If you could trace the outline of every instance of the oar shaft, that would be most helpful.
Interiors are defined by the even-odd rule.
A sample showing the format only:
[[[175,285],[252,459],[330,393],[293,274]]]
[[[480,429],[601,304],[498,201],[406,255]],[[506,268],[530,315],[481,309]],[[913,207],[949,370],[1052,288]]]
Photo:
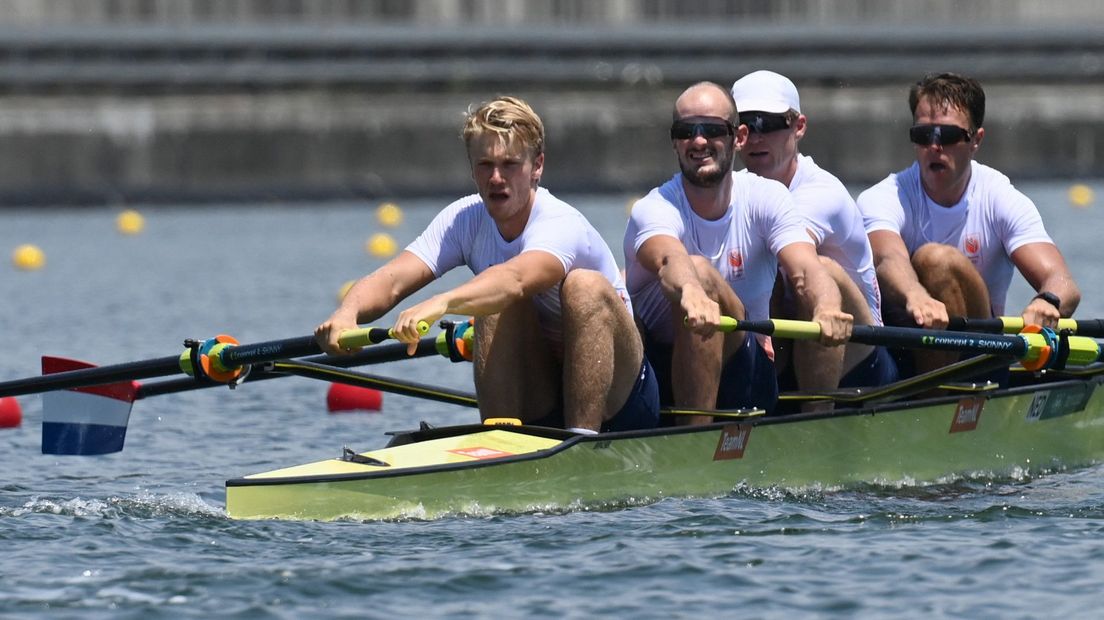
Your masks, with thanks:
[[[234,368],[245,365],[317,354],[323,352],[313,335],[295,338],[228,347],[220,353],[221,364],[227,368]],[[348,348],[362,347],[383,342],[393,337],[390,330],[382,328],[368,327],[343,331],[339,338],[340,346]],[[419,324],[419,332],[423,334],[428,333],[429,325],[423,322]]]
[[[1019,359],[1028,355],[1032,347],[1025,336],[958,332],[943,330],[925,330],[916,328],[880,327],[865,325],[854,325],[850,342],[880,346],[920,349],[954,351],[981,354],[992,354],[1009,355]]]
[[[164,376],[180,372],[179,356],[167,357],[115,365],[90,368],[0,382],[0,397],[15,396],[48,391],[67,389]]]
[[[172,375],[183,372],[182,361],[191,365],[186,349],[182,355],[90,368],[0,382],[0,397],[15,396],[34,393],[83,387]],[[313,336],[295,338],[242,345],[222,345],[218,352],[218,365],[227,370],[251,364],[321,353],[321,349],[317,344]],[[389,330],[369,327],[344,331],[340,338],[341,346],[356,347],[381,342],[391,337]],[[420,333],[428,333],[429,325],[423,322],[418,325]]]
[[[983,319],[979,318],[951,317],[947,330],[956,331],[966,331],[1016,334],[1022,332],[1025,326],[1022,317],[1000,317]],[[1057,330],[1069,330],[1080,336],[1099,338],[1104,336],[1104,319],[1067,319],[1059,319]]]
[[[1012,335],[973,333],[913,328],[855,325],[849,341],[863,344],[918,349],[954,351],[971,354],[995,354],[1015,357],[1026,364],[1041,358],[1045,361],[1050,356],[1051,348],[1046,338],[1037,332]],[[724,316],[719,327],[721,331],[748,331],[785,338],[802,339],[814,339],[820,336],[820,326],[815,322],[790,320],[740,321]],[[1100,361],[1102,353],[1100,345],[1090,338],[1082,336],[1071,336],[1064,340],[1068,349],[1065,353],[1068,363],[1078,365]]]
[[[357,353],[345,356],[322,355],[304,358],[305,361],[341,368],[403,360],[412,357],[424,357],[438,354],[435,337],[426,337],[421,339],[413,356],[408,355],[406,343],[388,343],[365,349]],[[136,399],[226,385],[218,382],[198,380],[191,377],[170,379],[141,385],[135,394]],[[245,379],[243,383],[248,383],[287,376],[286,373],[255,368]]]

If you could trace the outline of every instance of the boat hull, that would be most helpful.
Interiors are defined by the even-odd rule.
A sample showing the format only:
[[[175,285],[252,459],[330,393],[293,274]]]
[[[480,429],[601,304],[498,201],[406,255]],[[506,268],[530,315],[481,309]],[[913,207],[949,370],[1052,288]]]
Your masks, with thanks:
[[[1018,476],[1091,465],[1104,459],[1104,394],[1096,377],[911,404],[875,406],[829,414],[753,419],[738,422],[582,437],[548,429],[536,430],[525,427],[459,427],[412,435],[412,442],[363,453],[387,465],[355,463],[334,459],[227,481],[227,511],[232,518],[353,519],[437,518],[445,515],[575,509],[651,502],[667,497],[721,497],[739,486],[793,489],[835,489],[863,484],[892,485],[928,484],[961,478]]]

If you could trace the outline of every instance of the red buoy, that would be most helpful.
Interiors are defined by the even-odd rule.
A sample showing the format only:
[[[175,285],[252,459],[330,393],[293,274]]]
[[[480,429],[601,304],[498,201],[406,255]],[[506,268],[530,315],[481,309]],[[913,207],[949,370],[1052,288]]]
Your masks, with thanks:
[[[21,409],[17,400],[13,397],[0,398],[0,428],[14,428],[21,426],[22,414]]]
[[[382,393],[376,389],[337,383],[332,383],[327,394],[327,406],[330,413],[362,410],[367,411],[380,411],[382,406]]]

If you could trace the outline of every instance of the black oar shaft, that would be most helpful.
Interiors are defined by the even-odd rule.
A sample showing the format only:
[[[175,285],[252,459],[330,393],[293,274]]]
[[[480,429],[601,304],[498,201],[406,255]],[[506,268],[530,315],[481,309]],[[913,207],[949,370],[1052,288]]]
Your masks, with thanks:
[[[15,396],[48,391],[66,389],[164,376],[181,372],[178,355],[136,362],[68,371],[60,373],[0,382],[0,397]]]
[[[957,351],[967,353],[1008,355],[1020,359],[1029,353],[1030,347],[1026,338],[1018,335],[986,334],[898,327],[854,325],[850,341],[862,344],[919,349]],[[735,329],[788,338],[813,339],[819,336],[819,326],[814,322],[775,319],[759,321],[733,321]]]
[[[1019,333],[1023,328],[1022,318],[1017,317],[976,318],[951,317],[948,326],[948,330],[998,333],[1005,332]],[[1069,329],[1079,336],[1099,338],[1104,336],[1104,319],[1059,319],[1057,330]]]
[[[340,356],[321,355],[305,358],[305,361],[336,367],[345,368],[376,363],[383,363],[402,360],[411,357],[422,357],[439,354],[436,348],[436,337],[426,337],[421,339],[413,356],[408,355],[406,343],[388,343],[365,349],[355,354]],[[136,394],[136,399],[226,385],[218,382],[187,377],[167,380],[141,385]],[[243,383],[248,383],[287,376],[286,373],[255,368],[246,378]]]
[[[0,397],[14,396],[40,392],[85,387],[178,374],[183,372],[180,355],[113,365],[68,371],[53,374],[0,382]],[[217,354],[219,363],[226,369],[232,369],[247,365],[320,353],[321,349],[312,335],[294,338],[262,342],[253,344],[224,346]],[[382,342],[390,337],[388,330],[377,328],[362,328],[341,333],[342,343],[348,340],[358,346]],[[418,327],[423,334],[428,330],[430,325],[423,323]]]
[[[879,327],[864,325],[854,325],[850,342],[880,346],[886,346],[917,349],[955,351],[967,353],[1009,355],[1018,359],[1026,356],[1030,348],[1026,339],[1017,335],[968,333],[940,330],[924,330],[913,328]]]

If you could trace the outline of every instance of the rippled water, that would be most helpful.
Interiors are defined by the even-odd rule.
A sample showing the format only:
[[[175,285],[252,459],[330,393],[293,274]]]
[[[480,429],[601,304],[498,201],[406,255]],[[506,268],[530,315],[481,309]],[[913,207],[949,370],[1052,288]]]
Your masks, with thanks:
[[[1019,479],[953,481],[942,485],[791,493],[784,489],[735,489],[727,498],[665,501],[606,510],[456,517],[433,521],[303,523],[229,520],[224,513],[224,480],[244,474],[339,454],[342,444],[363,450],[384,444],[383,431],[415,427],[419,419],[441,424],[472,421],[474,412],[388,395],[382,414],[326,415],[323,384],[290,377],[246,386],[149,398],[135,404],[124,452],[103,457],[58,457],[39,454],[40,399],[23,396],[24,426],[0,431],[0,618],[279,617],[593,617],[685,617],[707,613],[736,617],[1096,617],[1104,598],[1104,467]],[[0,265],[0,330],[6,345],[0,380],[36,374],[42,352],[110,364],[177,353],[184,338],[228,333],[245,342],[305,335],[331,311],[341,284],[378,264],[362,247],[377,227],[370,205],[313,204],[192,209],[146,208],[147,230],[134,238],[116,234],[112,209],[0,211],[0,251],[35,242],[47,253],[47,268],[30,274]],[[1096,235],[1103,222],[1100,207],[1079,210],[1068,207],[1063,183],[1022,186],[1037,201],[1086,294],[1080,317],[1104,317]],[[369,369],[470,390],[468,367],[420,358]],[[618,249],[627,197],[581,197],[576,201]],[[426,201],[405,205],[406,223],[391,233],[404,245],[443,204]],[[1030,296],[1022,282],[1015,283],[1009,305],[1015,308]]]

